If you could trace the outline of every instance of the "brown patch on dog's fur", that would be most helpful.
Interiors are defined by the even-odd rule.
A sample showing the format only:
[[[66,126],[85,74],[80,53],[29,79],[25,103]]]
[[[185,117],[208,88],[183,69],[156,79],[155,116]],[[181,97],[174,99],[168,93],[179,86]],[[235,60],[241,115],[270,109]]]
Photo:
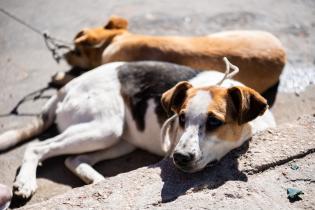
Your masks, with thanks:
[[[241,137],[243,128],[246,123],[254,119],[258,116],[263,114],[268,107],[265,99],[258,93],[252,89],[247,87],[233,87],[228,89],[224,88],[215,87],[208,90],[211,92],[213,103],[209,107],[209,113],[214,113],[217,117],[225,122],[223,125],[216,129],[216,133],[219,139],[224,139],[228,141],[238,141]],[[243,96],[236,102],[230,94],[235,94],[236,91]],[[241,104],[234,104],[239,103]]]
[[[238,141],[241,137],[244,126],[241,126],[234,122],[230,122],[232,123],[225,124],[220,127],[216,130],[216,132],[218,139],[223,139],[229,141]]]

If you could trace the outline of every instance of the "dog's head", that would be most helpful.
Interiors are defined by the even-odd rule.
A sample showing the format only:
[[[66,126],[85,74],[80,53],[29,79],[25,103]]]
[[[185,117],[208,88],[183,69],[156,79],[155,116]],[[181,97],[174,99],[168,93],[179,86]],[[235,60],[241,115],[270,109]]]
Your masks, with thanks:
[[[104,50],[111,42],[115,36],[126,32],[128,24],[127,20],[121,17],[116,16],[112,16],[109,20],[104,27],[91,28],[82,30],[76,35],[74,39],[75,49],[68,52],[64,55],[64,57],[70,66],[77,67],[84,69],[91,69],[96,67],[102,64],[102,54]]]
[[[201,170],[209,163],[220,159],[231,150],[243,144],[245,132],[248,132],[248,122],[263,114],[268,107],[266,100],[257,92],[247,87],[238,86],[230,88],[226,88],[215,86],[200,88],[194,88],[189,82],[179,82],[176,86],[165,92],[162,96],[161,101],[163,106],[167,112],[174,112],[177,116],[174,121],[175,125],[175,129],[170,129],[175,132],[169,142],[164,142],[171,151],[174,163],[178,168],[186,172],[193,172]]]

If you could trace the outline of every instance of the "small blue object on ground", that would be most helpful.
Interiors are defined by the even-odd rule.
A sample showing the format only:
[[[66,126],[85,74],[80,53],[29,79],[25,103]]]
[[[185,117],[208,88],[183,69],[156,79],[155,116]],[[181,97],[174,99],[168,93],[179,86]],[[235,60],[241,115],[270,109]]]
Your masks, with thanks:
[[[293,163],[290,165],[290,168],[293,170],[298,170],[299,168],[299,166],[297,164]]]
[[[298,196],[304,194],[301,190],[293,188],[288,188],[287,190],[288,200],[289,198],[290,202],[294,202],[299,200],[303,200]]]

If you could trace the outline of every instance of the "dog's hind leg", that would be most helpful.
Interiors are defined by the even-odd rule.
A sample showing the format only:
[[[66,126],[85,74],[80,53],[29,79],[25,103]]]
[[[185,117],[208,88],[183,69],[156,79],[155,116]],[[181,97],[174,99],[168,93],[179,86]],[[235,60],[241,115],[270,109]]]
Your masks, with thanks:
[[[103,175],[102,175],[95,170],[92,166],[97,163],[104,160],[113,159],[120,157],[129,153],[133,151],[136,147],[132,145],[125,141],[121,140],[119,143],[110,148],[94,152],[67,158],[65,162],[65,164],[69,170],[70,170],[81,179],[86,183],[89,184],[98,182],[104,179]]]
[[[25,152],[22,166],[14,184],[15,194],[24,198],[29,198],[35,191],[37,187],[36,182],[36,171],[38,163],[48,158],[60,155],[69,154],[74,154],[90,152],[97,150],[108,148],[118,143],[122,134],[123,128],[122,122],[120,126],[114,126],[110,128],[102,126],[99,123],[93,122],[88,123],[78,124],[71,126],[58,136],[52,138],[42,142],[31,144],[27,147]]]

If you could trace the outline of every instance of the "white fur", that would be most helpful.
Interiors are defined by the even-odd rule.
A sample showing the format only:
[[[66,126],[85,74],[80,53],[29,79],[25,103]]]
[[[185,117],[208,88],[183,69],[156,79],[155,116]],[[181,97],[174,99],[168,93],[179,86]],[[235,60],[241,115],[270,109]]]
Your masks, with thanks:
[[[139,131],[136,126],[136,124],[131,115],[130,111],[126,107],[126,122],[127,126],[125,134],[123,135],[123,139],[124,139],[129,142],[138,147],[151,152],[152,153],[163,156],[165,153],[162,148],[160,142],[160,132],[161,128],[154,110],[155,110],[156,106],[156,105],[153,99],[149,99],[151,100],[148,100],[148,106],[147,110],[145,114],[145,127],[144,131]]]
[[[250,122],[249,123],[250,127],[251,125],[251,133],[248,137],[249,139],[252,135],[267,129],[268,128],[272,128],[276,127],[276,123],[274,118],[273,115],[269,109],[268,108],[262,116],[258,116],[257,118]]]
[[[192,96],[190,103],[188,104],[187,117],[193,121],[189,123],[195,123],[199,124],[204,121],[207,116],[208,107],[211,103],[212,102],[212,98],[210,94],[207,91],[199,90],[193,98]]]
[[[60,131],[64,131],[70,126],[74,124],[88,122],[94,120],[98,122],[101,122],[110,116],[114,117],[114,120],[121,121],[124,113],[124,107],[123,100],[120,94],[120,84],[117,75],[116,68],[124,63],[119,62],[117,63],[113,63],[99,67],[92,71],[88,72],[81,77],[76,78],[65,86],[61,96],[64,99],[58,103],[56,114],[57,117],[56,122]],[[113,122],[109,125],[103,125],[112,127],[117,124]],[[116,116],[117,113],[121,113],[120,116]]]
[[[202,152],[200,146],[200,141],[204,141],[203,140],[206,135],[205,132],[205,124],[207,117],[208,110],[208,106],[210,105],[212,100],[211,96],[208,92],[204,91],[198,91],[196,95],[192,97],[187,109],[185,116],[185,128],[180,135],[179,141],[176,147],[175,146],[175,151],[179,151],[182,153],[191,153],[196,155],[196,159],[202,158]]]

